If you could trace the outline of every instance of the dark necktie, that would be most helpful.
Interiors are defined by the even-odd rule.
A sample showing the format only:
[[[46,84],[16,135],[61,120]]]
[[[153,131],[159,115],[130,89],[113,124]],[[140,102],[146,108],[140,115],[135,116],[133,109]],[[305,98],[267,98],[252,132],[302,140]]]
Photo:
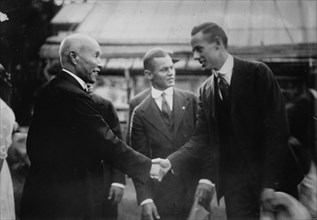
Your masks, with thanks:
[[[218,88],[221,94],[221,99],[224,101],[228,101],[229,99],[230,92],[230,88],[228,83],[225,79],[223,75],[223,74],[218,73]]]
[[[169,119],[171,118],[171,110],[169,106],[165,97],[166,97],[166,93],[164,91],[161,96],[162,96],[162,104],[161,108],[162,106],[162,111],[165,116]]]

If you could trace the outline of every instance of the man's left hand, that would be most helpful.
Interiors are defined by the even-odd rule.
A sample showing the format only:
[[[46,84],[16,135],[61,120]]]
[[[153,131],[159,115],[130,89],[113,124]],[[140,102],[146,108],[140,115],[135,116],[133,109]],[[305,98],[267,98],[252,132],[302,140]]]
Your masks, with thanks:
[[[209,206],[212,199],[215,191],[214,186],[208,185],[210,184],[203,183],[199,183],[196,189],[195,196],[198,199],[198,203],[203,206],[206,210],[209,210]]]
[[[274,189],[270,188],[263,188],[261,195],[261,203],[264,210],[270,211],[274,211],[275,191]]]
[[[123,196],[124,190],[123,188],[116,186],[111,186],[110,189],[108,199],[113,201],[111,202],[114,204],[119,204],[117,203],[121,202]]]

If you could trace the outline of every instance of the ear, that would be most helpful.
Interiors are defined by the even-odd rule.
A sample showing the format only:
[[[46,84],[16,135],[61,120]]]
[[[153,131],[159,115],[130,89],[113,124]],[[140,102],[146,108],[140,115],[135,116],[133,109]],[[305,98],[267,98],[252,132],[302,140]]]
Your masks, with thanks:
[[[76,53],[74,51],[70,51],[68,55],[69,60],[72,64],[76,65],[74,64],[77,64],[77,58],[76,60],[77,56]]]
[[[148,80],[152,80],[153,76],[153,75],[150,70],[144,70],[144,74],[145,76]]]
[[[216,46],[217,50],[218,49],[223,45],[222,40],[220,37],[216,36],[214,42],[215,40]]]

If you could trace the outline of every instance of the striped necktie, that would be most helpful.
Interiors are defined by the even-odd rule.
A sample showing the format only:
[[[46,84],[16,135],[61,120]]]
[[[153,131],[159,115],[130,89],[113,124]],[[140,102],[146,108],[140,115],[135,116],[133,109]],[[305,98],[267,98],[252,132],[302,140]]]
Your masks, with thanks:
[[[171,110],[167,102],[166,98],[166,94],[164,91],[161,96],[162,96],[162,104],[161,108],[162,106],[162,111],[167,118],[170,119],[171,119]]]
[[[230,93],[230,87],[228,83],[225,79],[223,74],[218,73],[218,88],[220,92],[220,96],[221,100],[226,101],[230,100],[229,99]]]

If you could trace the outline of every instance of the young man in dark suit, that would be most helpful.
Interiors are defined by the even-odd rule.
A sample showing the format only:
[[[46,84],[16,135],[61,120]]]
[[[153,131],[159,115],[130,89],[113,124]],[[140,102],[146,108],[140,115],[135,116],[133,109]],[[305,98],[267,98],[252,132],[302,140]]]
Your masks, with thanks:
[[[154,48],[146,53],[143,60],[145,77],[151,81],[151,90],[149,94],[135,109],[132,115],[131,145],[134,149],[151,158],[166,157],[188,141],[194,130],[196,121],[197,97],[193,93],[174,88],[175,82],[175,71],[173,62],[169,54],[164,50],[160,48]],[[186,219],[192,205],[201,167],[199,161],[192,160],[182,166],[182,170],[177,176],[170,174],[160,183],[153,180],[150,184],[144,185],[135,182],[138,203],[142,205],[142,219],[157,219],[159,215],[162,220],[169,219]]]
[[[278,84],[271,70],[264,63],[240,59],[229,54],[227,50],[227,36],[221,27],[214,23],[204,23],[193,28],[191,35],[191,44],[195,60],[199,61],[203,69],[210,70],[212,74],[200,88],[200,96],[198,106],[198,117],[197,128],[194,135],[181,149],[169,156],[166,160],[159,159],[155,160],[162,165],[166,171],[172,168],[175,173],[190,158],[195,158],[205,154],[210,158],[206,162],[209,168],[204,177],[207,181],[198,185],[201,203],[210,201],[206,197],[214,192],[216,186],[218,199],[224,196],[226,208],[227,219],[258,219],[260,212],[260,203],[267,209],[271,209],[274,196],[274,190],[283,190],[283,186],[280,184],[282,175],[285,170],[285,156],[287,155],[288,125],[283,97]],[[288,187],[289,193],[296,194],[296,186]]]
[[[73,34],[65,38],[62,42],[59,50],[62,69],[61,73],[42,87],[36,95],[35,100],[34,113],[29,130],[27,142],[27,152],[31,162],[31,166],[25,184],[22,200],[21,219],[69,219],[91,219],[96,218],[94,203],[96,199],[94,192],[95,182],[99,180],[100,161],[103,160],[140,182],[145,183],[149,180],[149,173],[154,169],[150,159],[128,147],[121,139],[114,135],[98,110],[95,103],[86,91],[86,83],[94,83],[101,68],[101,50],[97,41],[87,35]]]
[[[135,108],[136,107],[150,94],[151,90],[151,88],[147,88],[137,94],[132,98],[131,99],[129,103],[129,112],[127,124],[127,134],[126,139],[127,137],[127,143],[130,144],[130,139],[131,117],[133,112]],[[180,60],[176,58],[172,58],[172,61],[174,64],[178,62]]]

